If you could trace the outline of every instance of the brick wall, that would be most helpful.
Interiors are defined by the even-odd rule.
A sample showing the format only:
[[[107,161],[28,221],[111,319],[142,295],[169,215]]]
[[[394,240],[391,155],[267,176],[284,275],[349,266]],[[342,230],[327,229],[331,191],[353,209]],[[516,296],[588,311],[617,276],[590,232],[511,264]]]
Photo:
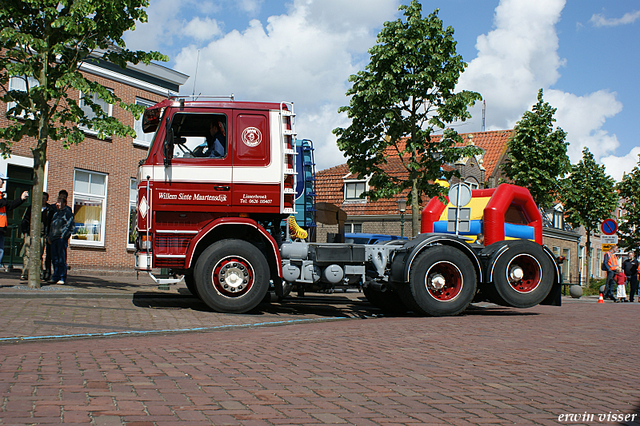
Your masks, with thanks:
[[[104,246],[98,247],[76,246],[72,241],[68,254],[68,263],[72,269],[113,270],[133,270],[134,260],[133,251],[127,249],[128,237],[130,180],[136,177],[138,162],[146,156],[146,148],[135,147],[131,137],[102,140],[88,134],[81,144],[63,150],[62,142],[49,141],[47,152],[48,169],[47,174],[47,191],[50,195],[50,202],[54,202],[59,191],[65,188],[69,193],[68,205],[73,208],[73,199],[74,170],[79,169],[92,172],[99,172],[107,175],[106,214]],[[131,103],[135,102],[136,97],[155,102],[161,101],[165,97],[117,82],[93,75],[87,77],[110,89],[125,102]],[[31,148],[36,144],[34,138],[25,138],[13,146],[12,154],[32,158]],[[112,115],[133,128],[134,120],[132,115],[114,105]],[[1,104],[0,125],[7,126],[9,121],[5,118],[6,106]],[[79,93],[75,92],[71,94],[79,98]]]

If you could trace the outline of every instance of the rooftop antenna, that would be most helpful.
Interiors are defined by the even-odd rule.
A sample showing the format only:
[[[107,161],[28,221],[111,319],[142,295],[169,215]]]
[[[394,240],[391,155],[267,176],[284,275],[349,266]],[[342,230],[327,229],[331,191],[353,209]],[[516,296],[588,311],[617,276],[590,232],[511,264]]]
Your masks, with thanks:
[[[197,78],[198,67],[199,63],[200,49],[198,49],[197,53],[197,57],[195,74],[194,79],[192,92],[192,96],[196,95],[195,94],[195,90]]]
[[[486,104],[485,100],[483,100],[482,115],[482,132],[486,131],[485,130],[485,118]]]

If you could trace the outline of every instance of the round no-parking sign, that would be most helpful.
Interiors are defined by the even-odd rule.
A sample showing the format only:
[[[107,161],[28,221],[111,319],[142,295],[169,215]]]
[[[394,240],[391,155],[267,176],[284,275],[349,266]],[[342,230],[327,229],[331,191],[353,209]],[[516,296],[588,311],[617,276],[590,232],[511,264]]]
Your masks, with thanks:
[[[612,235],[616,233],[618,229],[618,227],[617,223],[615,219],[606,219],[601,223],[601,227],[600,227],[603,234],[608,235]]]

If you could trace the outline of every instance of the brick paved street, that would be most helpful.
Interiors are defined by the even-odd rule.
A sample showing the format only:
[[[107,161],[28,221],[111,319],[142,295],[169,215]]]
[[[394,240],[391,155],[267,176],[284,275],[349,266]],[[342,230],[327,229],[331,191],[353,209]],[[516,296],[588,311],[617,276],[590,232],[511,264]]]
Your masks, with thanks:
[[[596,304],[594,299],[566,300],[562,308],[540,306],[524,311],[484,305],[455,318],[383,317],[363,303],[361,294],[310,295],[310,303],[300,303],[294,299],[284,305],[275,304],[255,314],[229,315],[213,313],[185,294],[142,291],[92,298],[90,293],[71,297],[23,297],[13,294],[0,295],[0,391],[1,395],[0,424],[189,425],[295,425],[320,424],[391,425],[457,424],[640,424],[636,415],[634,422],[623,420],[640,411],[640,304]],[[559,421],[561,414],[594,415],[593,421]],[[187,332],[176,329],[201,329]]]

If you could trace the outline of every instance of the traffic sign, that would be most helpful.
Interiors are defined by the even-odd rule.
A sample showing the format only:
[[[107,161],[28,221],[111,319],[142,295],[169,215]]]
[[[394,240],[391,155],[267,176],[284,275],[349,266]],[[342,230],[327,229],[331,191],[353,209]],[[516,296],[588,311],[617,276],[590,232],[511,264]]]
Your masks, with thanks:
[[[471,188],[467,185],[463,183],[458,183],[450,187],[448,194],[450,203],[454,206],[459,207],[464,207],[469,203],[472,198]]]
[[[605,220],[601,223],[601,227],[600,227],[603,234],[608,235],[612,235],[616,233],[618,229],[618,225],[615,219],[610,218]]]
[[[602,244],[612,245],[616,245],[618,242],[618,236],[616,235],[604,235],[600,237],[600,239]]]
[[[603,244],[602,247],[602,251],[605,252],[610,250],[615,244]]]

